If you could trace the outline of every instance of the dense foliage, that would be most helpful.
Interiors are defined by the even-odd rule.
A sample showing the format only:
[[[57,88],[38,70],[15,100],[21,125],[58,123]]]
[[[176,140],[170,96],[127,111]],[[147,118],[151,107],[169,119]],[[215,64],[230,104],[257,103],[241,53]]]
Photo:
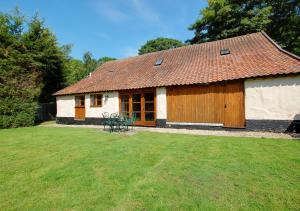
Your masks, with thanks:
[[[53,93],[62,88],[81,79],[87,75],[99,65],[114,58],[104,57],[96,61],[89,52],[84,54],[83,61],[74,59],[69,56],[71,45],[60,47],[58,44],[55,36],[48,28],[44,26],[44,22],[36,15],[31,20],[27,20],[17,9],[12,14],[0,13],[0,128],[27,126],[34,125],[38,103],[50,102],[55,100]]]
[[[64,76],[65,86],[73,84],[78,81],[89,75],[89,73],[93,71],[98,67],[104,63],[110,61],[115,60],[115,58],[107,57],[103,57],[97,60],[96,60],[90,52],[85,52],[87,53],[84,53],[82,61],[77,59],[71,58],[67,59],[66,63],[65,61]]]
[[[284,48],[300,56],[300,5],[298,0],[238,0],[208,0],[208,6],[200,12],[200,18],[195,23],[191,25],[189,29],[195,31],[195,37],[188,41],[191,43],[198,43],[216,40],[264,30],[272,38]]]
[[[139,50],[139,55],[145,54],[148,53],[153,52],[170,49],[180,47],[184,45],[181,41],[175,39],[167,38],[159,38],[151,40],[150,40],[145,43]]]
[[[0,13],[0,103],[0,128],[24,126],[33,125],[35,120],[35,115],[37,107],[37,102],[47,102],[53,97],[50,95],[61,87],[62,73],[62,68],[64,57],[57,44],[55,37],[48,28],[44,27],[43,22],[35,15],[29,22],[23,17],[17,9],[12,15]]]

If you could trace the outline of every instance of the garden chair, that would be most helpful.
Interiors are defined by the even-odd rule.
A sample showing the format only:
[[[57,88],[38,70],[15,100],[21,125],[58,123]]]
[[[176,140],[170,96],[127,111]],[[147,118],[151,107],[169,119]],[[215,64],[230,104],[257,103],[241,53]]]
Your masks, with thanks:
[[[125,115],[121,115],[119,118],[119,124],[120,130],[124,129],[122,130],[128,130],[127,121],[128,121],[128,117]]]
[[[110,128],[111,130],[109,131],[113,132],[115,128],[116,129],[120,129],[120,124],[119,119],[120,117],[118,113],[112,113],[110,116]]]
[[[126,127],[127,132],[128,130],[128,128],[131,124],[133,130],[134,123],[136,122],[136,113],[134,112],[133,111],[132,116],[131,118],[127,117],[126,118],[124,122],[124,127]]]
[[[104,129],[105,131],[105,127],[110,125],[110,117],[108,112],[103,112],[105,113],[102,113],[103,121]]]
[[[132,116],[130,122],[130,124],[132,127],[133,130],[134,125],[137,120],[136,113],[134,112],[133,111]]]

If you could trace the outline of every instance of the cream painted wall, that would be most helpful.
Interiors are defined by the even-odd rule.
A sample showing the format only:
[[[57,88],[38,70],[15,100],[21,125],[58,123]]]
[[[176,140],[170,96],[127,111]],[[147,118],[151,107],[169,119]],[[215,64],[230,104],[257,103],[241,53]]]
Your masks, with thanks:
[[[85,97],[85,116],[88,117],[98,117],[98,118],[102,117],[102,113],[105,112],[112,113],[119,112],[119,105],[118,92],[106,92],[108,93],[103,93],[103,106],[101,107],[90,107],[90,94],[86,94]],[[66,96],[59,96],[55,99],[57,99],[57,117],[75,117],[75,96],[73,95],[70,95]],[[106,99],[105,97],[107,94],[108,98]]]
[[[167,119],[167,102],[166,89],[165,87],[161,87],[156,89],[156,100],[157,114],[156,118],[159,119]]]
[[[245,105],[246,119],[255,119],[284,120],[291,120],[295,119],[300,120],[300,76],[284,77],[277,78],[257,79],[245,80]]]
[[[58,96],[56,97],[57,109],[57,117],[74,117],[75,115],[75,108],[74,110],[75,104],[75,99],[74,95],[70,95],[66,96]]]
[[[90,107],[90,94],[85,95],[86,117],[91,117],[102,118],[102,113],[107,112],[110,114],[113,113],[119,112],[119,103],[118,92],[106,92],[108,93],[103,93],[103,97],[102,102],[103,103],[102,107]],[[107,94],[108,98],[104,98]]]

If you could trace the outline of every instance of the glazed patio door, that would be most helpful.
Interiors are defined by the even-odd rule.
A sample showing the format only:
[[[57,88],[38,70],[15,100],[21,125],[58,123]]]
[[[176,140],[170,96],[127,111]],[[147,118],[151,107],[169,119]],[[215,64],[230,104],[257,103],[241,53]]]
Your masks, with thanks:
[[[132,101],[131,106],[132,104],[131,108],[132,106],[131,113],[131,117],[134,113],[136,117],[136,123],[140,125],[142,122],[142,94],[138,93],[139,94],[132,94],[131,96],[132,100],[130,101]]]
[[[142,113],[144,118],[145,124],[154,124],[155,126],[155,93],[151,92],[147,93],[144,93],[143,96],[143,102]]]
[[[155,113],[155,92],[153,91],[141,92],[143,91],[135,91],[137,92],[125,93],[121,93],[120,96],[120,113],[127,116],[131,117],[135,114],[136,120],[135,125],[146,126],[155,126],[155,120],[156,122]]]

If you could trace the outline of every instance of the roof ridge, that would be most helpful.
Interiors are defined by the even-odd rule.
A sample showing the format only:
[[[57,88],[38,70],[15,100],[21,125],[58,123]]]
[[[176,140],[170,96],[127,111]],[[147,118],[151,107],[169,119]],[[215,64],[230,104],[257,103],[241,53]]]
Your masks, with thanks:
[[[266,39],[270,42],[277,48],[282,52],[298,60],[300,60],[300,57],[295,54],[292,53],[284,49],[278,44],[269,36],[268,36],[266,32],[262,31],[259,33],[262,33]]]
[[[226,40],[234,39],[238,38],[252,35],[262,33],[260,32],[253,32],[255,33],[251,33],[237,36],[233,37],[226,38],[217,40],[215,40],[207,42],[192,44],[190,44],[179,47],[168,49],[163,50],[159,51],[151,52],[140,55],[133,56],[125,58],[114,60],[106,62],[98,67],[93,71],[90,73],[96,72],[102,65],[106,65],[109,63],[114,63],[121,62],[121,61],[133,59],[139,57],[143,57],[151,55],[156,54],[167,52],[171,52],[172,51],[181,49],[186,48],[194,47],[202,45],[206,45],[209,44]]]
[[[271,77],[277,75],[300,74],[300,62],[298,57],[284,50],[263,32],[258,32],[235,37],[192,45],[185,46],[180,48],[165,50],[105,63],[92,72],[91,77],[87,77],[72,85],[55,93],[56,96],[80,93],[114,91],[128,89],[138,89],[150,87],[155,87],[212,83],[216,82],[261,77]],[[162,56],[166,60],[158,72],[154,65],[154,60]],[[227,47],[232,50],[232,56],[220,56],[219,49]],[[115,73],[111,74],[112,70]]]

